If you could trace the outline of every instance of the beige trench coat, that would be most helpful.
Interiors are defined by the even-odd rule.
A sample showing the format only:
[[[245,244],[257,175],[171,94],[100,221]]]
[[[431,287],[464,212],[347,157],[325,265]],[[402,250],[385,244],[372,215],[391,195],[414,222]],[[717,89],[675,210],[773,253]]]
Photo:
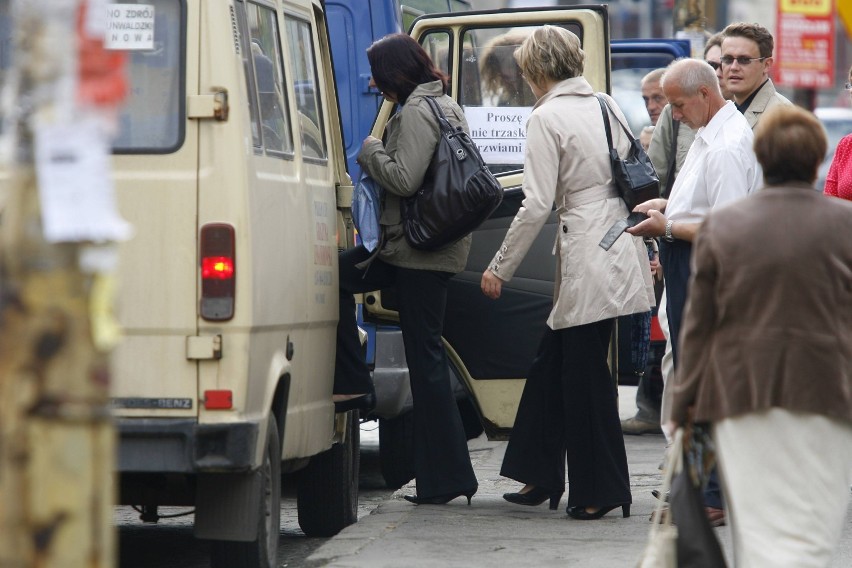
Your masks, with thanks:
[[[525,155],[524,200],[502,244],[489,265],[492,272],[504,281],[509,281],[555,205],[560,216],[554,252],[558,254],[554,306],[546,324],[553,330],[586,324],[623,315],[650,311],[655,303],[651,273],[646,248],[641,238],[624,233],[607,252],[597,245],[608,229],[618,220],[628,216],[628,210],[613,186],[606,139],[600,107],[586,78],[578,77],[559,82],[537,102],[527,124],[527,143]],[[619,126],[611,117],[614,144],[622,156],[626,155],[629,142]],[[608,97],[611,107],[626,125],[626,120],[614,101]]]

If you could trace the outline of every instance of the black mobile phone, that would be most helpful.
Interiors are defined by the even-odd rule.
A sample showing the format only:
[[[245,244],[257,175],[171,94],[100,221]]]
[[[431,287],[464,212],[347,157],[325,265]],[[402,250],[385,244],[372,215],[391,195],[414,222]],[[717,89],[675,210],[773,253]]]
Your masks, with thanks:
[[[639,212],[631,212],[627,218],[627,227],[633,227],[646,219],[650,218],[647,214]]]

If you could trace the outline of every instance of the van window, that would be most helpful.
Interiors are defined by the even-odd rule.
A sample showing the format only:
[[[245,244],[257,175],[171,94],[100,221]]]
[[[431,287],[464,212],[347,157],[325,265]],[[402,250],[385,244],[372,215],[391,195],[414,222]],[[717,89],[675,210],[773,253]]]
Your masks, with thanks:
[[[422,36],[420,40],[421,45],[429,55],[436,67],[449,76],[452,73],[450,67],[450,37],[448,32],[444,31],[430,31]]]
[[[254,89],[249,88],[249,92],[256,92],[258,101],[260,136],[255,136],[255,146],[262,145],[266,152],[273,155],[293,154],[292,130],[285,110],[287,106],[280,37],[275,10],[250,3],[246,5],[246,18],[250,43],[249,48],[254,75]],[[253,126],[256,131],[258,127],[257,119],[253,116]],[[246,73],[247,81],[251,82],[251,75]]]
[[[295,92],[295,99],[299,120],[299,126],[303,156],[309,159],[327,159],[327,154],[323,120],[319,103],[320,92],[313,44],[310,26],[308,22],[286,16],[285,21],[290,58],[294,74],[293,81]]]
[[[536,26],[519,26],[512,27],[467,29],[462,38],[466,53],[460,73],[459,103],[464,109],[471,131],[471,137],[477,144],[484,160],[493,173],[498,173],[522,169],[526,139],[526,123],[536,99],[522,75],[513,55],[515,51]],[[574,23],[565,26],[582,40],[582,29]]]
[[[128,60],[127,75],[129,86],[127,97],[119,109],[118,132],[113,142],[113,148],[116,153],[167,153],[177,150],[183,142],[185,118],[184,60],[185,56],[184,42],[185,30],[183,3],[170,0],[146,0],[138,2],[126,2],[154,8],[154,29],[153,46],[143,43],[128,49]]]

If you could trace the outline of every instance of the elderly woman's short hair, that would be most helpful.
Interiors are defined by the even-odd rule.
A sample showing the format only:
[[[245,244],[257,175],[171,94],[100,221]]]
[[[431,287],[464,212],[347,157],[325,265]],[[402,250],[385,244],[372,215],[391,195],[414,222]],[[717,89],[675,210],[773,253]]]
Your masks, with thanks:
[[[827,139],[821,123],[812,113],[797,106],[776,106],[764,114],[755,130],[754,148],[757,159],[763,168],[764,180],[767,185],[775,185],[790,182],[800,182],[813,183],[817,176],[818,169],[825,156],[827,148]]]
[[[535,30],[521,45],[515,52],[515,59],[527,79],[537,84],[541,84],[544,80],[559,81],[582,75],[585,55],[582,49],[579,38],[573,33],[561,27],[549,25],[545,25]]]

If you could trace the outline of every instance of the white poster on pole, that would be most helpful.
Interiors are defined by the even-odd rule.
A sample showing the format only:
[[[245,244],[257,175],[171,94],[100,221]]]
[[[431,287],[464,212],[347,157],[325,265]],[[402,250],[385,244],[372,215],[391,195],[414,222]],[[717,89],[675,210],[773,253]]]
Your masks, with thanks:
[[[110,165],[111,156],[109,138],[103,125],[95,116],[62,123],[38,123],[35,128],[35,163],[44,235],[47,242],[97,242],[122,241],[131,237],[131,227],[119,214],[115,201]]]

